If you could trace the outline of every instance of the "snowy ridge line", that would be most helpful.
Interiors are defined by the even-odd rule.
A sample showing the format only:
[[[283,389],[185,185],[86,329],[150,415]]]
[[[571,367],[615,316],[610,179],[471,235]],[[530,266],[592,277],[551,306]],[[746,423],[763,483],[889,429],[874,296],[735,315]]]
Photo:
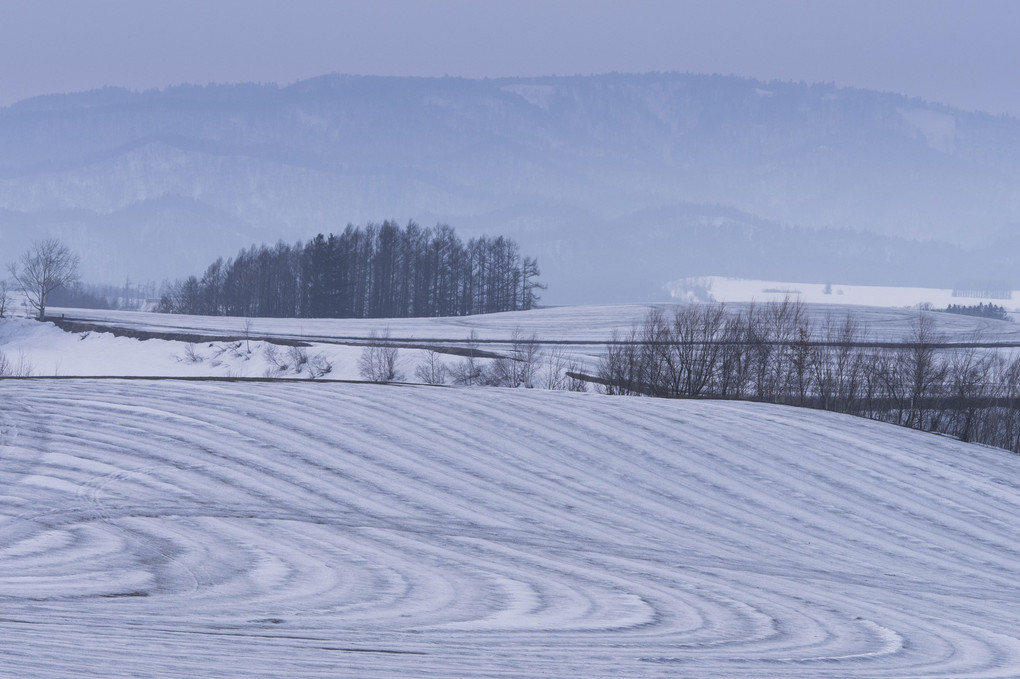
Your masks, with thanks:
[[[278,382],[311,382],[332,383],[365,384],[366,380],[343,379],[324,377],[311,379],[306,377],[263,377],[216,375],[31,375],[23,376],[0,376],[0,380],[23,381],[63,381],[96,380],[155,381],[214,382],[248,382],[255,383]],[[452,388],[452,385],[426,385],[417,383],[395,382],[373,382],[377,384],[382,384],[395,386],[406,385],[429,387]]]
[[[0,424],[15,435],[0,439],[0,670],[19,677],[160,676],[557,677],[766,677],[1016,677],[1020,664],[1016,611],[1020,609],[1020,456],[857,418],[766,404],[619,398],[546,391],[396,388],[347,383],[81,380],[0,381]]]
[[[244,335],[245,323],[250,323],[248,334],[327,339],[340,337],[363,338],[386,333],[422,343],[433,337],[456,342],[470,341],[472,331],[479,341],[490,339],[505,340],[516,327],[524,339],[533,334],[546,341],[587,342],[603,345],[615,332],[626,336],[634,326],[642,324],[652,309],[670,313],[678,304],[619,304],[613,305],[545,308],[528,311],[441,318],[383,319],[309,319],[214,317],[172,315],[140,312],[75,309],[54,309],[54,315],[60,314],[87,322],[163,332],[187,331],[196,334]],[[910,338],[910,323],[917,319],[918,310],[875,307],[805,304],[807,316],[817,328],[829,318],[839,319],[849,312],[868,328],[868,340],[895,342]],[[939,331],[949,341],[973,342],[977,331],[986,342],[1020,342],[1020,324],[954,314],[931,312]],[[745,311],[753,305],[734,303],[725,307],[735,312]]]

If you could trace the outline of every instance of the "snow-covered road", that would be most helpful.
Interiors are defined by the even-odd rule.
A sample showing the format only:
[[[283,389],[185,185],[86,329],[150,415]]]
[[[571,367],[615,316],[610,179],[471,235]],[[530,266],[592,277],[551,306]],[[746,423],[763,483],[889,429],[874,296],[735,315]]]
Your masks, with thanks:
[[[830,413],[747,403],[651,400],[539,391],[338,384],[85,380],[0,381],[0,675],[15,677],[117,676],[584,677],[1017,677],[1020,662],[1020,456]]]

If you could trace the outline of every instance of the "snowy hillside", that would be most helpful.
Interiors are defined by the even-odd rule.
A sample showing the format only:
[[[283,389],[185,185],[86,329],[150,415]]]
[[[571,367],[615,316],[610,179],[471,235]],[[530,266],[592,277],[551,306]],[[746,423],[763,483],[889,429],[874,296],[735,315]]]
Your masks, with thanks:
[[[600,677],[1015,677],[1020,671],[1020,529],[1020,457],[878,423],[814,411],[743,403],[630,399],[566,393],[311,383],[274,384],[102,380],[0,380],[0,675],[23,677],[105,676]]]

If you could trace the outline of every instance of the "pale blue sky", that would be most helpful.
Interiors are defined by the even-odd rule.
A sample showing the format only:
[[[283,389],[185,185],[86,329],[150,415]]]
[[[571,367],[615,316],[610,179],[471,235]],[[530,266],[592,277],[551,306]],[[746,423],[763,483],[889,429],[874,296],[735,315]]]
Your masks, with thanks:
[[[623,0],[419,0],[0,0],[0,106],[42,93],[93,89],[109,85],[143,89],[183,83],[255,81],[285,83],[330,72],[354,74],[487,77],[610,72],[681,71],[734,74],[770,79],[820,81],[906,93],[967,108],[1020,116],[1020,1],[994,0],[962,2],[945,0],[701,0],[695,1]]]

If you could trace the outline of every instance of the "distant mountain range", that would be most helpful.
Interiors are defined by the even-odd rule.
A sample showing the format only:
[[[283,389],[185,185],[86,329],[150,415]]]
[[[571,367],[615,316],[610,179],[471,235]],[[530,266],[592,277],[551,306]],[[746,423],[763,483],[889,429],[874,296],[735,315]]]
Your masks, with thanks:
[[[254,242],[295,241],[355,224],[386,220],[450,223],[464,236],[505,233],[540,260],[549,303],[644,301],[665,298],[665,282],[709,273],[771,279],[952,287],[961,280],[993,279],[1020,288],[1020,120],[966,112],[889,93],[804,84],[682,74],[615,75],[484,80],[326,76],[283,87],[251,84],[177,87],[136,93],[115,89],[34,98],[0,109],[0,262],[9,261],[34,238],[57,234],[81,253],[87,277],[98,282],[163,279],[201,272],[210,261]]]

